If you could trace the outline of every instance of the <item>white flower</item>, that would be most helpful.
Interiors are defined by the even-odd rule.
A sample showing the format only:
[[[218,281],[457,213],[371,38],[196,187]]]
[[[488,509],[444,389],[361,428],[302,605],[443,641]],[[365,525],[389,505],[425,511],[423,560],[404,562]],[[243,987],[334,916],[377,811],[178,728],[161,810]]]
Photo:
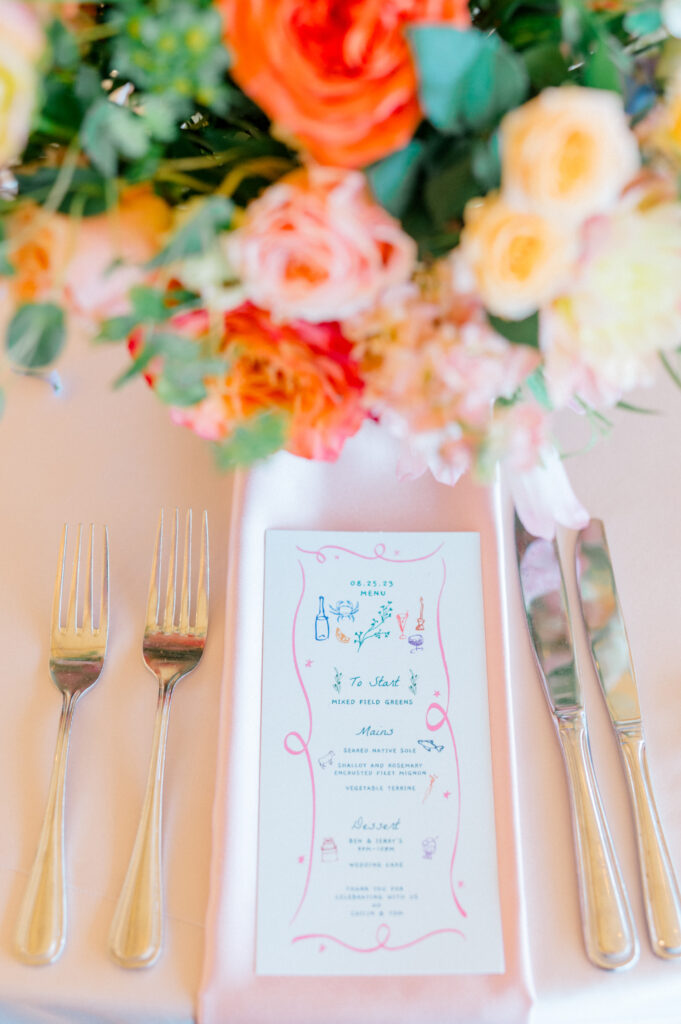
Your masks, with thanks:
[[[38,89],[37,63],[44,46],[44,39],[40,23],[36,15],[27,5],[16,0],[0,0],[0,168],[19,157],[27,141]]]

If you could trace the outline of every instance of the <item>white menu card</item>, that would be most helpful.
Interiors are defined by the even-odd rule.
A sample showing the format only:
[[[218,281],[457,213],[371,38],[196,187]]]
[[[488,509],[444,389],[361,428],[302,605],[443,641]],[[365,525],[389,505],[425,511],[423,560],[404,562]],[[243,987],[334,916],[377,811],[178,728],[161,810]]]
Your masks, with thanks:
[[[266,975],[411,975],[503,972],[504,964],[498,888],[486,673],[479,535],[471,533],[383,533],[269,530],[266,543],[256,971]]]

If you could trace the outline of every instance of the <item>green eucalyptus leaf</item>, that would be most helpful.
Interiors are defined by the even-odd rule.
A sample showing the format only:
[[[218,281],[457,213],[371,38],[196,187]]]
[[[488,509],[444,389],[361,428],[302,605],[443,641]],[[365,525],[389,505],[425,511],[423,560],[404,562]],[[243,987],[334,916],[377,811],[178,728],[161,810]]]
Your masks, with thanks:
[[[662,26],[662,18],[661,16],[660,3],[652,5],[646,6],[641,5],[640,9],[635,9],[630,11],[625,15],[623,24],[627,32],[636,37],[648,35],[657,32]]]
[[[408,207],[421,169],[425,146],[420,140],[412,140],[407,146],[369,167],[365,171],[375,198],[383,207],[396,217],[400,217]]]
[[[538,90],[562,84],[569,76],[569,64],[561,50],[559,42],[546,42],[531,47],[525,50],[522,55],[532,86]]]
[[[206,397],[206,388],[202,379],[197,379],[195,375],[184,372],[186,368],[167,359],[164,365],[163,371],[154,383],[154,389],[159,398],[166,404],[183,407],[191,406],[196,404]]]
[[[163,321],[173,314],[173,310],[167,305],[166,291],[140,285],[132,287],[129,293],[133,314],[138,322],[152,322]]]
[[[134,357],[128,368],[117,377],[114,382],[114,388],[119,388],[143,372],[154,358],[157,354],[157,348],[152,344],[145,344],[141,351]]]
[[[537,402],[546,410],[551,411],[553,407],[551,400],[549,396],[543,370],[540,366],[533,373],[529,375],[526,381],[527,386],[530,392]]]
[[[210,248],[217,234],[230,227],[234,207],[232,202],[224,196],[214,195],[202,202],[197,211],[174,235],[166,247],[158,253],[148,265],[150,269],[169,264],[192,255],[196,255]]]
[[[4,223],[0,219],[0,276],[8,277],[14,275],[15,271],[15,266],[9,261],[9,246],[6,237],[6,232]]]
[[[510,320],[492,315],[488,312],[487,317],[490,324],[496,332],[514,344],[522,344],[536,349],[539,345],[539,316],[537,312],[522,320]]]
[[[28,303],[20,306],[10,321],[6,336],[6,348],[9,358],[15,365],[27,369],[43,368],[56,360],[63,348],[66,334],[64,312],[59,306],[51,303]]]
[[[453,134],[488,128],[494,125],[504,113],[520,104],[527,94],[529,84],[526,69],[520,57],[497,35],[487,35],[473,28],[463,31],[440,25],[424,25],[410,28],[408,36],[415,55],[419,78],[419,94],[423,110],[432,124],[442,132]]]
[[[428,177],[424,190],[424,202],[437,227],[444,227],[453,220],[461,218],[466,202],[479,195],[481,190],[473,170],[470,149]]]
[[[84,149],[97,169],[106,177],[114,177],[117,172],[120,158],[136,160],[144,156],[149,148],[150,142],[149,134],[143,120],[130,110],[107,99],[100,99],[93,104],[86,115],[81,128],[80,137]]]
[[[616,59],[616,54],[608,43],[602,40],[597,40],[584,68],[583,77],[584,84],[591,88],[602,89],[619,93],[624,92],[624,77],[623,72]]]
[[[98,342],[117,342],[126,339],[139,323],[138,318],[132,314],[113,317],[103,321],[100,327],[99,333],[95,339]]]
[[[277,451],[284,445],[287,435],[287,417],[281,413],[267,412],[252,419],[246,424],[238,426],[228,438],[214,446],[215,462],[220,469],[227,470],[240,466],[249,465]]]

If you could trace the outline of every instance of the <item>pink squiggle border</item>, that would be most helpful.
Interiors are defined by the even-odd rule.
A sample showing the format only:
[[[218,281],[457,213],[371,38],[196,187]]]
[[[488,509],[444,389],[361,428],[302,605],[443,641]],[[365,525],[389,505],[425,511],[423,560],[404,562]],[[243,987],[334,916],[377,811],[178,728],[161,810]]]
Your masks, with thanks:
[[[438,641],[447,684],[447,700],[444,708],[437,702],[431,703],[426,711],[426,725],[429,731],[436,732],[446,723],[451,740],[456,769],[457,795],[457,817],[453,848],[450,860],[449,878],[451,895],[456,906],[462,916],[467,917],[467,913],[462,906],[455,892],[453,877],[454,864],[459,842],[461,819],[461,784],[460,767],[456,742],[452,726],[448,715],[451,695],[451,681],[442,636],[440,612],[442,595],[446,584],[447,576],[446,562],[443,557],[442,562],[443,577],[436,608],[436,621]],[[431,724],[428,717],[433,709],[441,714],[440,720],[435,724]]]
[[[436,554],[443,546],[443,542],[431,552],[425,555],[414,558],[390,558],[385,556],[386,546],[384,543],[377,543],[374,548],[374,554],[370,555],[363,554],[348,548],[336,545],[323,545],[319,550],[307,550],[297,546],[297,550],[304,554],[310,554],[315,556],[318,563],[323,564],[326,560],[326,555],[323,554],[324,550],[335,550],[355,556],[364,560],[375,560],[377,559],[391,563],[400,564],[416,562],[426,560]]]
[[[408,942],[393,946],[388,945],[391,933],[389,925],[382,924],[377,927],[376,935],[377,945],[370,947],[357,947],[333,935],[324,933],[312,933],[296,936],[291,940],[292,944],[308,940],[324,940],[333,942],[353,952],[364,954],[376,952],[381,949],[391,952],[397,952],[414,946],[428,939],[440,934],[456,934],[465,941],[466,937],[462,931],[458,929],[446,928],[436,929]]]
[[[308,711],[308,734],[306,740],[298,731],[291,731],[284,737],[284,746],[287,752],[294,756],[298,756],[304,753],[307,762],[311,789],[311,816],[310,843],[306,878],[299,903],[289,923],[293,923],[301,909],[308,893],[313,861],[316,824],[316,793],[313,766],[309,751],[309,745],[312,734],[312,709],[310,700],[301,675],[296,650],[296,626],[306,587],[306,579],[303,564],[299,561],[302,579],[301,592],[295,611],[292,624],[292,656],[295,670]],[[300,746],[296,749],[291,745],[294,739]]]

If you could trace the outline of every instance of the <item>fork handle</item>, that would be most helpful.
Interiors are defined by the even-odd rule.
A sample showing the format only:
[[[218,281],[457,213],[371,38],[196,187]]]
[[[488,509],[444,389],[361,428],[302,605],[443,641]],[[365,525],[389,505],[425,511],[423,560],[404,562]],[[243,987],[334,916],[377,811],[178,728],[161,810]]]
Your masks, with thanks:
[[[66,899],[64,861],[64,812],[66,771],[70,731],[77,695],[64,694],[47,802],[36,855],[18,917],[15,935],[15,948],[20,959],[29,964],[47,964],[56,960],[63,950],[66,936]]]
[[[111,956],[120,965],[129,968],[150,967],[160,955],[163,939],[163,902],[161,837],[162,827],[162,804],[165,752],[173,686],[161,683],[157,706],[151,759],[146,791],[137,833],[129,865],[113,919],[109,940]]]

